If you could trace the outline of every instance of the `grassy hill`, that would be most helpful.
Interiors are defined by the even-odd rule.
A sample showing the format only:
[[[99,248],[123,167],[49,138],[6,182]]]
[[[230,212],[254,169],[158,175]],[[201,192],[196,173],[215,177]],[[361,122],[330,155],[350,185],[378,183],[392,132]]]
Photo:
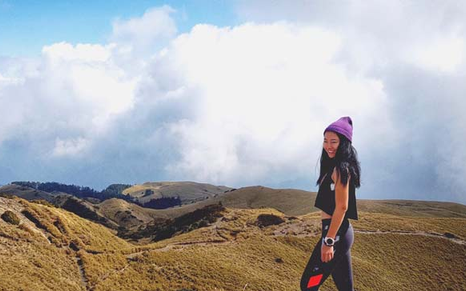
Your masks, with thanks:
[[[12,184],[8,184],[10,185],[5,185],[0,187],[0,193],[4,194],[17,196],[27,200],[37,200],[42,199],[48,201],[52,201],[56,196],[56,195],[29,187]]]
[[[359,199],[357,203],[358,210],[375,213],[383,213],[404,216],[431,217],[451,217],[466,218],[466,205],[449,202],[426,201],[410,200],[363,200]]]
[[[124,190],[123,194],[137,198],[138,203],[148,203],[150,200],[164,198],[170,198],[179,197],[181,205],[183,205],[205,200],[222,194],[233,189],[231,188],[223,186],[219,186],[203,183],[199,183],[188,181],[178,181],[176,182],[149,182],[139,185],[135,185]]]
[[[234,290],[276,291],[299,290],[300,275],[320,234],[320,217],[318,212],[297,215],[301,210],[294,210],[285,203],[280,203],[282,211],[264,207],[262,203],[274,204],[262,196],[270,194],[269,199],[276,200],[267,189],[252,188],[257,191],[250,194],[238,192],[237,199],[232,195],[241,189],[228,193],[231,204],[240,205],[239,198],[249,200],[243,209],[228,207],[222,211],[219,218],[206,226],[195,229],[155,243],[135,245],[117,237],[114,231],[64,210],[52,206],[29,202],[19,198],[8,199],[0,197],[0,216],[8,211],[13,212],[20,222],[16,224],[0,219],[0,290],[167,290],[171,291]],[[466,215],[465,205],[433,202],[394,201],[364,201],[360,207],[360,221],[352,221],[355,229],[355,242],[352,253],[356,290],[466,290],[464,275],[466,271]],[[264,213],[278,218],[274,224],[268,225],[261,218]],[[321,290],[335,290],[330,277]],[[295,203],[306,200],[307,192],[296,195]],[[116,208],[122,207],[119,200],[109,201]]]
[[[316,196],[316,192],[310,192],[302,190],[290,189],[276,189],[260,186],[252,186],[250,187],[245,187],[232,191],[226,193],[221,196],[214,198],[213,201],[221,201],[224,206],[232,208],[252,209],[263,208],[274,208],[288,215],[300,215],[319,210],[312,206]]]
[[[107,228],[84,219],[65,210],[46,205],[28,202],[19,198],[8,199],[0,196],[0,213],[4,214],[8,211],[12,217],[17,219],[18,224],[7,222],[4,218],[0,219],[0,272],[1,276],[0,285],[0,290],[86,290],[86,276],[82,265],[83,258],[89,253],[106,253],[130,246],[127,242],[117,237]]]
[[[288,217],[273,209],[258,209],[254,210],[228,209],[222,218],[214,225],[177,236],[173,238],[139,248],[122,250],[120,255],[127,260],[116,268],[111,264],[103,268],[106,256],[92,256],[98,269],[89,268],[92,274],[101,274],[90,280],[96,290],[285,290],[298,290],[300,275],[318,238],[320,221],[317,213],[296,217]],[[452,262],[464,262],[466,258],[465,232],[466,220],[462,218],[425,218],[403,217],[381,214],[361,212],[362,221],[353,223],[356,230],[353,251],[354,277],[357,290],[464,290],[465,286],[464,278],[465,264],[452,264]],[[283,224],[260,227],[257,218],[262,214],[272,214],[280,217],[284,220]],[[323,285],[322,290],[335,290],[331,278]],[[445,232],[455,235],[456,240],[445,237]],[[387,229],[393,219],[393,226]]]

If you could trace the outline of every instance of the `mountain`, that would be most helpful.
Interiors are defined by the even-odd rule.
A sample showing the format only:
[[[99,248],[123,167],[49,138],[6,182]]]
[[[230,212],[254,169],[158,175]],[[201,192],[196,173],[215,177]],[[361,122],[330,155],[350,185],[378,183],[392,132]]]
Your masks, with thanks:
[[[174,202],[171,206],[177,206],[189,204],[209,199],[215,197],[233,189],[225,186],[217,186],[209,184],[186,181],[179,181],[177,182],[149,182],[139,185],[135,185],[124,190],[122,194],[135,198],[137,202],[144,206],[152,201],[156,201],[162,204],[165,200]],[[155,208],[169,208],[167,207],[152,207]]]
[[[224,186],[217,186],[209,184],[186,181],[172,182],[147,182],[141,185],[113,184],[101,191],[97,191],[91,188],[77,185],[70,185],[53,182],[43,182],[15,181],[8,185],[0,187],[0,193],[15,195],[30,200],[44,199],[50,202],[57,194],[68,194],[91,202],[95,204],[109,199],[116,198],[137,204],[146,208],[162,209],[195,203],[212,198],[235,189]]]
[[[260,186],[245,187],[237,189],[221,187],[207,184],[188,182],[159,182],[157,183],[147,183],[130,187],[126,185],[115,184],[113,188],[109,186],[116,193],[122,189],[138,197],[138,191],[158,188],[158,195],[165,195],[162,197],[171,197],[177,193],[186,203],[191,200],[191,203],[164,209],[150,209],[124,200],[113,198],[102,201],[92,201],[91,198],[82,199],[69,195],[57,193],[49,193],[23,186],[9,185],[0,188],[0,190],[29,200],[44,199],[62,208],[72,212],[82,217],[101,224],[118,231],[118,235],[139,243],[146,243],[158,237],[160,232],[167,233],[168,225],[178,218],[208,206],[221,203],[224,207],[230,208],[249,209],[273,208],[288,216],[298,216],[317,211],[313,204],[317,193],[293,189],[276,189]],[[400,216],[439,217],[466,217],[466,206],[457,203],[407,200],[372,200],[358,199],[357,203],[359,211],[390,214]],[[173,234],[177,231],[170,230]],[[187,191],[184,195],[181,191]],[[208,197],[205,193],[211,193]]]
[[[290,189],[276,189],[260,186],[250,186],[241,188],[228,192],[223,195],[216,197],[211,201],[215,203],[221,202],[224,206],[232,208],[252,209],[261,208],[274,208],[288,215],[302,215],[313,211],[317,211],[318,209],[314,207],[312,202],[315,201],[316,193],[302,190]]]
[[[9,184],[0,187],[0,193],[8,195],[12,195],[17,196],[23,198],[27,200],[37,200],[42,199],[48,201],[52,201],[56,196],[57,195],[51,193],[35,189],[30,187],[13,184]]]
[[[214,203],[205,199],[232,188],[223,188],[207,184],[184,182],[176,183],[172,182],[146,183],[145,185],[154,189],[155,185],[160,188],[159,194],[166,198],[176,192],[188,204],[173,208],[163,209],[155,209],[143,207],[121,199],[113,198],[101,201],[92,197],[80,198],[61,192],[47,192],[36,189],[40,187],[54,189],[60,188],[71,189],[73,193],[82,189],[88,192],[93,192],[91,188],[53,183],[23,182],[0,187],[0,193],[21,197],[30,201],[39,200],[45,200],[56,206],[77,214],[81,217],[101,224],[111,229],[118,230],[117,234],[125,238],[145,242],[155,239],[165,238],[181,231],[180,229],[169,227],[178,218]],[[119,184],[109,185],[105,191],[109,196],[117,194],[121,190],[128,189],[127,185]],[[179,191],[188,191],[185,194]],[[155,201],[160,199],[152,199]]]

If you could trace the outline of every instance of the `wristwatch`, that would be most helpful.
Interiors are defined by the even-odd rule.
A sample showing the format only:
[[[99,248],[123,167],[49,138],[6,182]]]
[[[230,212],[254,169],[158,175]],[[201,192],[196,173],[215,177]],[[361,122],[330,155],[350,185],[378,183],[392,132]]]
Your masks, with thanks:
[[[334,246],[335,241],[336,240],[331,237],[324,237],[323,239],[323,243],[327,246]]]

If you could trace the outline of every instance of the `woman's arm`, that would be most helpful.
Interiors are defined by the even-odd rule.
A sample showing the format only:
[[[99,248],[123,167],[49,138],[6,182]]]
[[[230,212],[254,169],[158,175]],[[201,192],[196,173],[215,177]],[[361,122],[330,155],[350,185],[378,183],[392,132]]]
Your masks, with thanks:
[[[346,185],[342,185],[339,172],[335,168],[332,175],[332,178],[335,182],[335,208],[334,212],[332,216],[330,227],[327,236],[330,237],[335,238],[337,232],[343,220],[348,207],[349,193],[349,186],[350,176],[348,176],[348,180]]]
[[[331,223],[329,229],[326,236],[335,239],[337,231],[341,225],[348,207],[349,193],[349,184],[350,176],[348,176],[348,180],[346,185],[342,185],[339,172],[335,168],[332,175],[332,178],[335,182],[335,209],[331,219]],[[323,244],[322,249],[322,253],[321,257],[322,261],[327,262],[333,258],[333,247],[329,247]]]

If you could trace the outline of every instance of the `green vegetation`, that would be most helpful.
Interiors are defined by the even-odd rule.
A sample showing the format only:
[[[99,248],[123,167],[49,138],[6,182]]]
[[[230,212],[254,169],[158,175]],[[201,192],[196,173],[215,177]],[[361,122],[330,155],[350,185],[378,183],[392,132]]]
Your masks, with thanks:
[[[277,225],[283,223],[285,220],[280,217],[276,215],[270,214],[262,214],[258,216],[257,221],[257,225],[260,227],[266,227],[272,225]]]
[[[164,209],[173,207],[177,206],[181,206],[181,201],[179,197],[162,197],[160,198],[152,199],[145,203],[137,203],[140,205],[144,207],[146,207],[154,209]],[[145,190],[146,194],[145,193],[143,197],[145,197],[150,196],[154,194],[152,190],[148,189]]]
[[[131,187],[133,185],[125,184],[111,184],[105,189],[101,192],[105,197],[116,197],[120,195],[122,195],[124,190]]]

